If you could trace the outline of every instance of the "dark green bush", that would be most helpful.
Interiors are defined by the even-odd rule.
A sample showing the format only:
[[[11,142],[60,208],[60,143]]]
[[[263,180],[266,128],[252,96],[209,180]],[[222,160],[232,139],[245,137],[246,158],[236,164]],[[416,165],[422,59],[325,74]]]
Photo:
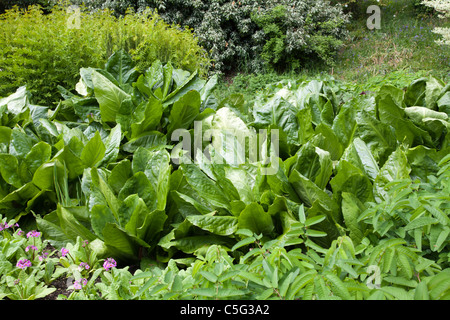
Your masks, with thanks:
[[[46,9],[50,9],[55,3],[51,0],[0,0],[0,14],[5,12],[5,10],[10,9],[11,9],[15,6],[25,9],[33,5],[39,5],[44,8]]]
[[[116,50],[123,49],[132,54],[141,69],[147,69],[156,58],[165,63],[170,61],[174,67],[191,71],[198,70],[201,75],[205,75],[210,64],[206,51],[199,46],[191,30],[184,29],[168,25],[154,12],[149,10],[138,13],[128,12],[117,19],[110,10],[101,10],[90,12],[81,6],[79,14],[61,5],[56,5],[49,14],[44,14],[39,6],[32,6],[28,10],[12,9],[0,16],[0,96],[6,96],[25,84],[32,94],[36,103],[49,105],[59,100],[60,95],[57,89],[57,85],[72,89],[79,79],[79,71],[81,67],[103,67],[108,57]],[[80,22],[78,27],[76,21]]]
[[[433,7],[425,6],[423,3],[422,5],[422,0],[412,0],[415,12],[419,17],[434,15],[436,14],[436,12]]]

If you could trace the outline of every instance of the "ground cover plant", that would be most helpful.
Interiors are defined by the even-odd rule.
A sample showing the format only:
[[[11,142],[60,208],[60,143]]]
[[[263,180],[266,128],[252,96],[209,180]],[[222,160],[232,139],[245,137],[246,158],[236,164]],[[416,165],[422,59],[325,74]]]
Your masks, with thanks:
[[[57,87],[63,98],[56,108],[34,104],[33,97],[25,86],[0,101],[0,156],[1,268],[0,291],[3,299],[33,299],[54,296],[58,279],[68,283],[58,297],[62,299],[364,299],[448,299],[450,294],[449,256],[449,139],[450,85],[430,76],[416,79],[403,88],[385,84],[372,91],[363,91],[357,86],[332,79],[288,79],[269,85],[248,101],[238,94],[219,100],[214,95],[217,76],[204,80],[198,74],[156,60],[146,71],[139,71],[128,52],[121,50],[114,53],[102,68],[90,67],[80,69],[75,87]]]

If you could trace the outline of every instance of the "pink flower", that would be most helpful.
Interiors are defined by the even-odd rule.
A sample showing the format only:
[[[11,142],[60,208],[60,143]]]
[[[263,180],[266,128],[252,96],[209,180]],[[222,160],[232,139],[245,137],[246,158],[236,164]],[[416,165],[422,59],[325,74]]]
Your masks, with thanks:
[[[117,265],[116,261],[112,258],[107,258],[103,265],[103,267],[107,270],[105,271],[109,271],[109,269],[117,266]]]
[[[28,267],[31,267],[31,261],[26,259],[22,259],[24,260],[19,260],[16,265],[19,268],[24,269]]]
[[[40,262],[41,261],[42,261],[48,257],[49,253],[48,252],[44,252],[43,255],[42,255],[38,257]]]
[[[27,238],[34,237],[38,237],[42,234],[41,233],[35,230],[33,230],[27,233]]]
[[[74,289],[76,290],[80,290],[82,287],[80,282],[76,281],[74,283]]]
[[[38,249],[36,246],[32,245],[28,246],[27,246],[25,250],[27,252],[31,249],[37,251]]]
[[[69,250],[63,247],[61,250],[62,257],[65,257],[69,252]]]
[[[17,232],[17,236],[18,235],[20,236],[24,234],[24,231],[22,230],[18,230]]]
[[[87,263],[83,262],[81,262],[79,266],[79,270],[81,271],[83,269],[89,270],[90,268],[90,267]]]
[[[76,280],[74,283],[74,289],[76,290],[80,290],[82,287],[83,286],[87,285],[87,279],[83,278],[79,280]]]

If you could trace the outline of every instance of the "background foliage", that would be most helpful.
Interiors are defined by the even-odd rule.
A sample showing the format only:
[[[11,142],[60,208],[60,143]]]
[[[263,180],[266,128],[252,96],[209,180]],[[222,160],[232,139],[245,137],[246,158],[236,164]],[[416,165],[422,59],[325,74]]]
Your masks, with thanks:
[[[198,70],[204,76],[209,68],[209,61],[205,52],[198,44],[191,31],[170,26],[161,20],[156,13],[147,11],[137,14],[130,12],[117,19],[110,11],[99,11],[92,13],[83,9],[80,14],[80,29],[68,27],[69,17],[75,17],[75,12],[67,11],[65,6],[53,6],[51,14],[43,14],[41,10],[35,6],[26,11],[12,9],[0,17],[0,42],[1,46],[0,65],[0,96],[5,96],[15,91],[18,86],[26,85],[35,98],[35,103],[50,105],[59,100],[58,85],[68,88],[73,88],[77,80],[80,67],[103,67],[108,57],[115,51],[122,48],[133,55],[142,70],[147,68],[157,59],[166,62],[171,61],[174,66],[193,71]]]
[[[341,45],[346,36],[346,25],[349,21],[348,16],[343,13],[340,6],[333,6],[327,1],[313,1],[309,0],[293,1],[280,0],[276,1],[259,0],[255,1],[244,0],[240,1],[206,1],[174,0],[120,1],[116,0],[106,1],[90,0],[86,1],[74,0],[73,4],[85,3],[89,9],[109,9],[119,15],[123,15],[128,7],[136,11],[142,11],[149,7],[156,10],[166,22],[192,28],[198,38],[199,44],[211,53],[211,57],[214,61],[213,68],[216,72],[227,72],[231,70],[262,71],[268,67],[284,70],[289,63],[294,70],[302,65],[309,64],[310,60],[323,61],[330,64],[337,50]]]
[[[345,25],[348,21],[348,17],[343,14],[339,7],[331,6],[325,1],[240,1],[155,1],[150,4],[157,7],[163,18],[183,25],[189,25],[196,31],[201,45],[210,50],[217,70],[225,71],[233,65],[232,61],[240,61],[240,70],[261,71],[266,66],[284,69],[287,63],[291,63],[293,68],[306,63],[311,59],[317,59],[329,62],[331,58],[345,37]]]

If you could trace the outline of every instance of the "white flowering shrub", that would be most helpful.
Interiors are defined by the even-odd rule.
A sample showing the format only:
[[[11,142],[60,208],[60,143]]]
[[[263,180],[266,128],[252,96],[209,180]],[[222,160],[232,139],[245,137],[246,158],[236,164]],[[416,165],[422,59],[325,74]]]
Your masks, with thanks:
[[[225,71],[229,69],[245,69],[249,71],[259,71],[267,67],[279,67],[283,68],[303,65],[307,60],[316,59],[331,63],[334,54],[341,45],[347,34],[345,26],[349,19],[348,15],[344,14],[341,5],[332,5],[329,1],[321,0],[302,0],[298,1],[286,0],[244,0],[236,1],[214,0],[151,0],[150,5],[158,9],[159,14],[168,21],[193,28],[199,39],[199,43],[211,52],[212,57],[215,61],[214,68],[218,71]]]
[[[427,6],[432,7],[438,12],[440,13],[439,17],[444,18],[450,18],[450,0],[424,0],[422,3]],[[443,28],[437,27],[432,31],[438,34],[442,35],[443,39],[442,40],[438,40],[437,43],[445,45],[450,45],[450,28]]]

